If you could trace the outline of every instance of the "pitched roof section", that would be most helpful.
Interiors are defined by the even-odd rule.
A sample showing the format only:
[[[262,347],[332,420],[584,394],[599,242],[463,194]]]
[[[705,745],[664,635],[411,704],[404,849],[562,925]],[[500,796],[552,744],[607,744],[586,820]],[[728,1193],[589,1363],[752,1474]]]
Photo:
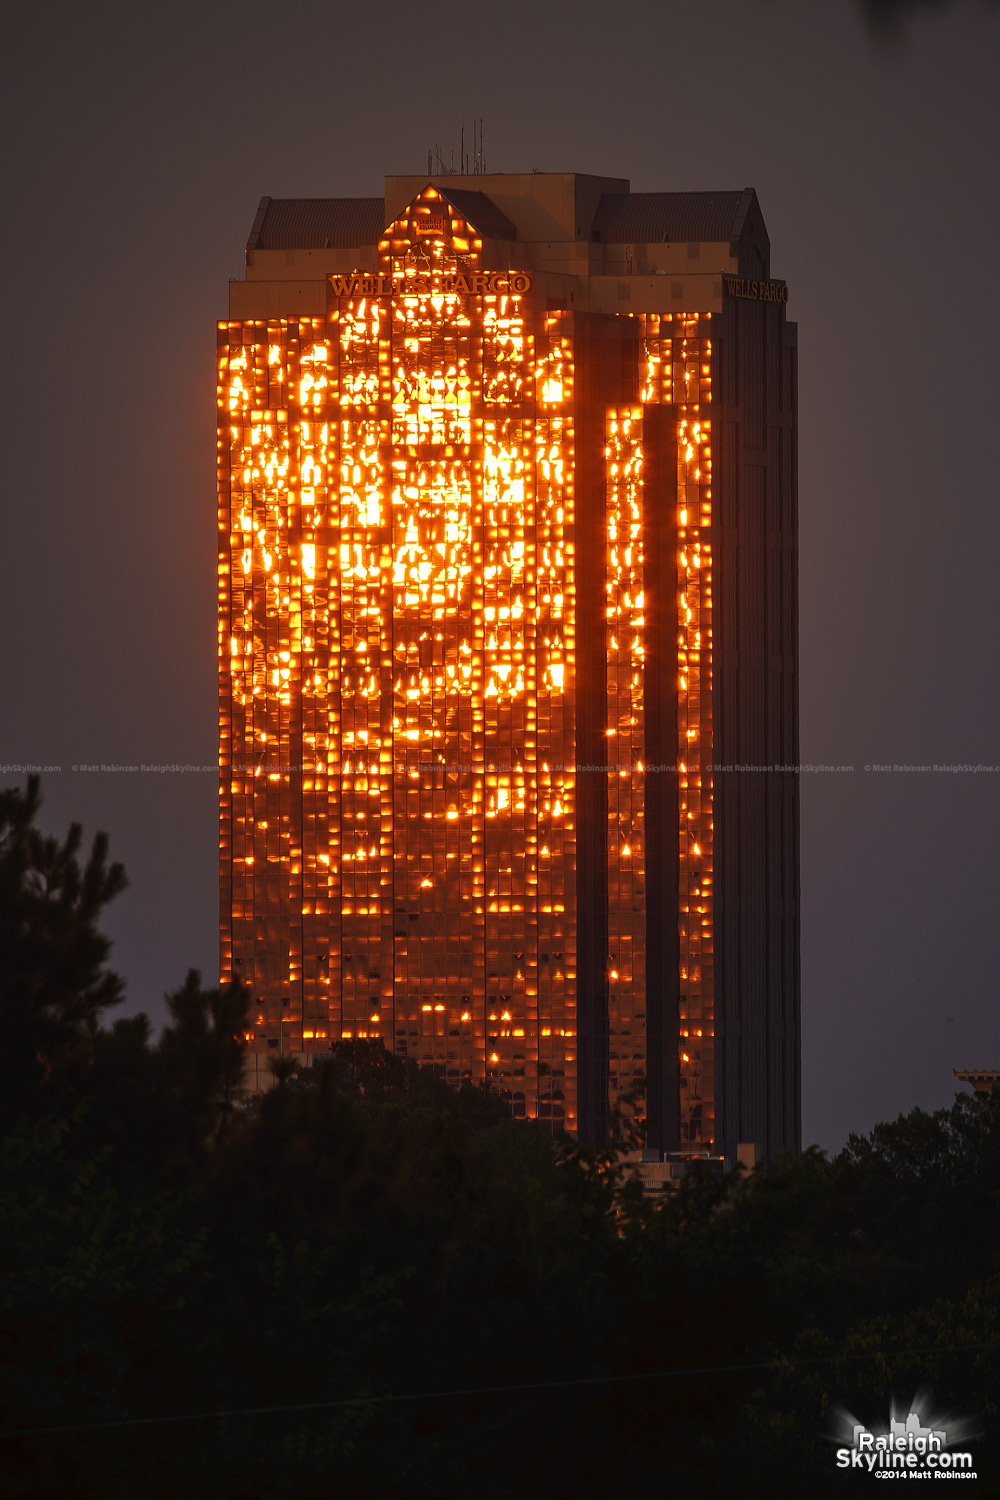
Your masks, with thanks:
[[[384,198],[295,199],[262,199],[246,250],[343,248],[377,244],[384,228]]]
[[[593,231],[606,243],[634,242],[639,243],[697,241],[730,241],[738,238],[752,198],[751,190],[743,191],[603,194],[594,220]]]
[[[377,244],[386,228],[384,198],[276,199],[266,197],[261,199],[247,244],[247,250],[347,248]],[[515,239],[516,227],[486,195],[478,191],[438,187],[439,191],[479,233],[488,238]]]
[[[594,236],[606,243],[638,243],[698,241],[731,241],[739,238],[753,199],[753,191],[749,189],[732,191],[667,193],[603,193],[593,223]],[[385,230],[385,206],[383,197],[349,198],[281,199],[261,198],[246,250],[347,248],[376,245]],[[516,239],[516,226],[484,192],[436,183],[437,189],[484,238]]]
[[[488,196],[478,190],[452,189],[445,185],[435,184],[438,192],[449,201],[458,212],[485,237],[505,239],[515,239],[516,227]]]

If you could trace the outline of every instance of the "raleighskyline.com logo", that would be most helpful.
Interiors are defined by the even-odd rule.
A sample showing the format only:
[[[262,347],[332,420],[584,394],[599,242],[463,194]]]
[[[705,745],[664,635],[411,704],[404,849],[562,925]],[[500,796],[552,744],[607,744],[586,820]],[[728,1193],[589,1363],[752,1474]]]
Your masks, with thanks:
[[[841,1469],[867,1472],[878,1478],[947,1479],[977,1479],[972,1453],[954,1446],[978,1435],[972,1419],[930,1414],[931,1400],[929,1392],[920,1392],[914,1399],[904,1417],[893,1402],[888,1426],[870,1429],[842,1408],[836,1408],[836,1466]]]

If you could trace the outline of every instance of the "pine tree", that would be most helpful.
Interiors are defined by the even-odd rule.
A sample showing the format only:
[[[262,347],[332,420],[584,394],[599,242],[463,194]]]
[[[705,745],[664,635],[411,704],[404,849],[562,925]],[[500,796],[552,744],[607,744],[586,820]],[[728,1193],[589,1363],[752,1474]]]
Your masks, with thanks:
[[[82,829],[74,822],[64,841],[42,834],[35,825],[41,802],[38,777],[29,777],[25,790],[10,788],[0,791],[0,1024],[4,1041],[0,1047],[0,1113],[9,1118],[35,1101],[40,1090],[86,1059],[104,1011],[122,1001],[123,981],[105,966],[112,943],[97,927],[103,909],[127,885],[122,864],[108,864],[108,836],[98,832],[85,862],[81,862]]]

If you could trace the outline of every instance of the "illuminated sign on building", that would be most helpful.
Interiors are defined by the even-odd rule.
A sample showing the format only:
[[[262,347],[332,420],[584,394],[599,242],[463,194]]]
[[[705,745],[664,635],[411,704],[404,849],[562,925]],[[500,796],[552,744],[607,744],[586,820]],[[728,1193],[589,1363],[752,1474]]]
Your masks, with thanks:
[[[727,296],[756,301],[787,303],[789,294],[787,284],[783,282],[773,281],[763,281],[725,276],[723,280]]]
[[[330,276],[332,294],[337,297],[376,296],[392,296],[404,293],[425,294],[440,292],[447,294],[521,294],[531,289],[532,279],[529,273],[512,271],[498,272],[478,272],[453,269],[438,269],[436,276],[414,266],[408,276],[356,273],[350,276]]]

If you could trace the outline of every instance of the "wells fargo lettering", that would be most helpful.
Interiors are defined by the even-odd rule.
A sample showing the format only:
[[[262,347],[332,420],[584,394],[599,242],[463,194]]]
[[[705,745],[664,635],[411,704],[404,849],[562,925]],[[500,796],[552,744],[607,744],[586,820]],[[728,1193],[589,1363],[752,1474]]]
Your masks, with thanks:
[[[732,297],[759,301],[788,303],[788,289],[786,283],[773,281],[760,281],[723,276],[723,280],[727,294]]]
[[[329,277],[333,294],[338,297],[375,297],[397,295],[431,295],[455,293],[474,294],[506,294],[527,292],[532,286],[531,274],[525,272],[498,271],[494,272],[463,272],[403,277],[378,274],[333,275]]]

